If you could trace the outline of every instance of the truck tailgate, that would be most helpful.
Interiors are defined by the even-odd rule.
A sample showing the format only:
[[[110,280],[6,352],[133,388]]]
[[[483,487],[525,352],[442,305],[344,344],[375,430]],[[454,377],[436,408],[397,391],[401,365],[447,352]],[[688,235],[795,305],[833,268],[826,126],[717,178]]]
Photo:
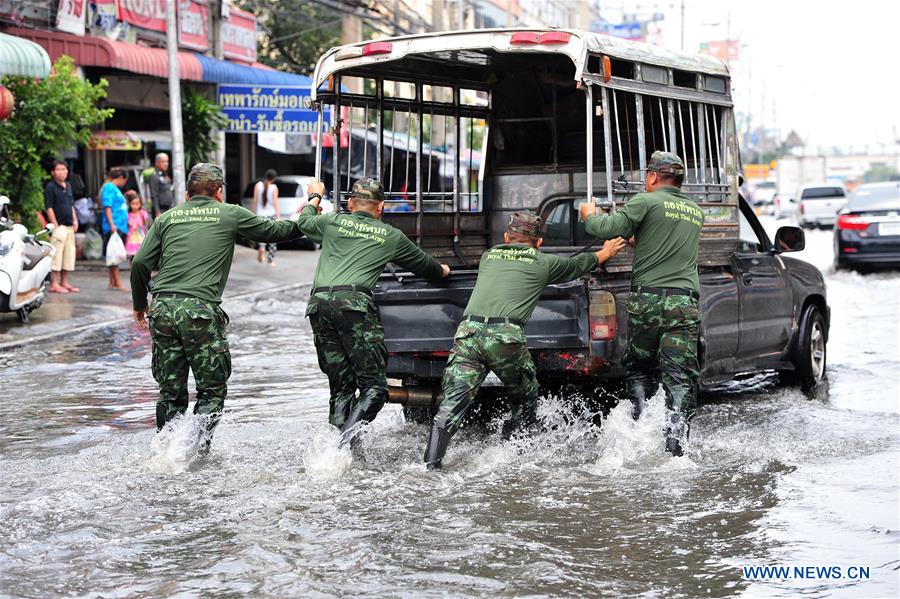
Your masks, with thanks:
[[[375,291],[375,299],[380,309],[385,331],[385,342],[389,353],[428,352],[446,352],[451,349],[455,332],[475,283],[477,272],[456,272],[447,280],[437,283],[411,277],[400,282],[393,276],[382,276]],[[587,295],[584,281],[578,280],[567,283],[549,286],[544,292],[526,328],[529,347],[533,349],[548,348],[580,349],[588,347],[588,328]]]

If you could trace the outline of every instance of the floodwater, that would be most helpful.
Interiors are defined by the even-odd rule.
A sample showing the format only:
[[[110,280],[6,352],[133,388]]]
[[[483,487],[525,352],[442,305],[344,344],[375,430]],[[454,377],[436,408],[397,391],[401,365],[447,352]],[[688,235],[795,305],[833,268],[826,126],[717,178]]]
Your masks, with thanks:
[[[899,273],[835,273],[830,270],[830,232],[811,232],[805,257],[826,269],[833,319],[827,386],[812,400],[762,374],[708,394],[694,425],[687,458],[670,460],[662,451],[663,406],[656,400],[642,422],[632,422],[627,405],[613,410],[600,429],[568,411],[565,398],[545,398],[540,407],[545,433],[504,443],[496,435],[465,429],[452,442],[442,473],[427,473],[421,463],[426,429],[404,421],[396,405],[385,408],[363,442],[364,462],[335,449],[335,435],[326,424],[327,392],[300,302],[287,294],[229,304],[234,369],[226,412],[208,457],[196,457],[193,416],[157,437],[153,423],[154,384],[149,373],[148,338],[129,327],[101,330],[72,339],[30,347],[0,356],[0,503],[0,594],[19,597],[262,596],[553,596],[778,597],[782,596],[897,597],[900,572],[898,506],[900,451],[900,353],[898,349]],[[756,565],[867,567],[868,579],[750,580],[741,568]]]

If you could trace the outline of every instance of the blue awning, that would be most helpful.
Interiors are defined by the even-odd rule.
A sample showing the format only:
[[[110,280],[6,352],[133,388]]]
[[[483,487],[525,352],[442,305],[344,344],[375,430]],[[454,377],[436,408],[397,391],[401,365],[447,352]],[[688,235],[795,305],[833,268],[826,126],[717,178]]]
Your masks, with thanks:
[[[313,84],[311,78],[305,76],[277,71],[273,71],[245,66],[199,54],[195,54],[201,65],[202,73],[202,81],[211,83],[272,85],[309,87]]]

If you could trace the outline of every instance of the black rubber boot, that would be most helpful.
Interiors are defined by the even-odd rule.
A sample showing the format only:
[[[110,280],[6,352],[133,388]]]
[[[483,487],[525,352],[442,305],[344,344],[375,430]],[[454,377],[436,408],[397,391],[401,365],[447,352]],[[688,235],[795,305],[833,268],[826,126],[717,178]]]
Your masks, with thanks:
[[[427,470],[435,470],[442,468],[442,460],[447,450],[451,437],[451,435],[444,429],[433,426],[430,430],[425,453],[424,458]]]
[[[666,427],[665,431],[666,437],[666,449],[672,456],[679,457],[684,456],[684,449],[683,444],[687,441],[689,434],[689,424],[682,414],[674,412],[669,415],[669,423]]]
[[[655,393],[655,389],[652,389],[652,383],[649,376],[638,374],[632,374],[627,379],[626,383],[627,391],[633,405],[632,415],[634,420],[638,420],[645,408],[648,400]]]
[[[208,419],[204,426],[204,429],[201,433],[202,437],[198,452],[203,455],[208,454],[209,453],[214,432],[221,418],[221,412],[207,413]]]
[[[349,444],[353,450],[358,448],[363,436],[362,432],[363,426],[369,422],[363,418],[363,412],[356,410],[350,415],[341,428],[342,433],[339,448]]]
[[[164,427],[168,420],[167,415],[167,410],[165,405],[161,403],[156,403],[156,416],[157,432],[161,431]]]

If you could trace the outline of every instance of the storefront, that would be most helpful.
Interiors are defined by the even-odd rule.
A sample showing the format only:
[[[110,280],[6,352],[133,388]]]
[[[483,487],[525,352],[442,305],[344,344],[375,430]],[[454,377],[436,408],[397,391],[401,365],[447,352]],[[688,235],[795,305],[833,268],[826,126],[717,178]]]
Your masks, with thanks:
[[[155,153],[171,149],[168,89],[168,54],[165,45],[164,11],[159,2],[133,2],[121,0],[97,0],[77,15],[66,15],[60,2],[56,29],[5,26],[0,18],[0,30],[43,53],[45,71],[49,73],[50,63],[63,55],[71,56],[83,77],[93,82],[105,79],[108,83],[105,105],[116,110],[89,146],[75,149],[66,154],[76,172],[83,175],[88,195],[97,193],[108,167],[125,166],[137,174],[152,162]],[[215,101],[217,85],[223,83],[255,85],[310,86],[309,78],[270,69],[256,62],[256,21],[252,14],[232,8],[220,24],[222,60],[203,54],[211,51],[211,4],[203,0],[187,0],[179,4],[179,65],[182,91],[193,90]],[[255,134],[230,134],[223,136],[228,189],[230,194],[239,194],[260,172],[271,166],[288,168],[287,161],[258,148]],[[5,62],[8,53],[4,46],[0,60]]]

